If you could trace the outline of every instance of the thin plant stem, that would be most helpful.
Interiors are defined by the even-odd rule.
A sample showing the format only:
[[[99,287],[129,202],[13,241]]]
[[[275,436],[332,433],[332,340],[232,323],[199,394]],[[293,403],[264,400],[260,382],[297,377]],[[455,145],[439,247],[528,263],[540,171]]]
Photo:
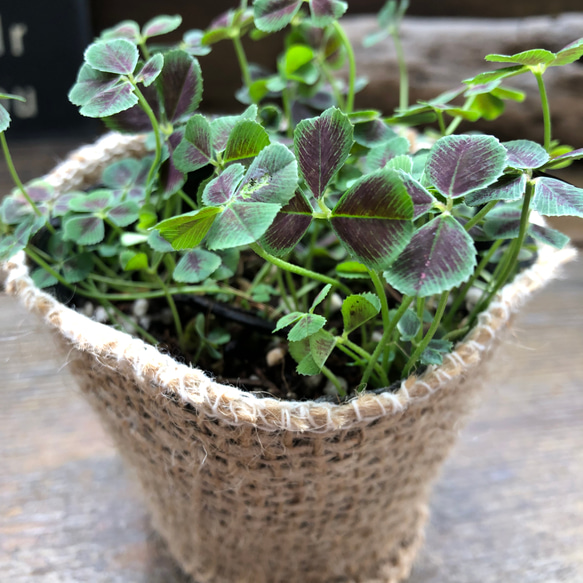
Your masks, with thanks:
[[[504,241],[503,239],[497,239],[492,245],[488,251],[483,257],[470,278],[459,292],[449,309],[448,314],[444,320],[444,325],[446,328],[450,327],[457,312],[465,299],[468,291],[484,270],[497,250]]]
[[[337,344],[339,347],[344,345],[363,359],[367,364],[371,362],[372,358],[372,355],[358,345],[348,339],[347,337],[342,336],[338,338]],[[374,369],[378,374],[380,379],[383,384],[388,385],[388,378],[380,363],[376,362],[374,364]]]
[[[532,71],[536,79],[539,91],[542,106],[544,129],[544,147],[547,152],[550,152],[551,148],[551,116],[549,103],[546,88],[544,83],[542,71]]]
[[[463,117],[458,115],[458,116],[454,117],[450,123],[446,130],[445,135],[451,135],[459,126],[463,120]],[[469,110],[473,104],[476,97],[472,96],[468,97],[466,101],[462,107],[463,110]]]
[[[411,370],[428,345],[438,329],[445,311],[450,291],[446,289],[441,295],[433,320],[429,329],[409,359],[404,368],[405,377],[409,375]]]
[[[199,208],[193,200],[181,189],[180,188],[177,192],[178,196],[189,206],[194,210],[196,210]]]
[[[0,142],[2,147],[3,153],[9,172],[14,183],[30,205],[37,216],[42,217],[43,215],[39,208],[29,195],[20,178],[17,172],[12,159],[5,135],[5,132],[0,132]],[[55,230],[47,218],[46,222],[46,226],[50,232],[54,234]]]
[[[349,70],[348,91],[346,101],[345,112],[350,113],[353,111],[354,105],[355,85],[356,79],[356,62],[354,52],[350,41],[341,25],[335,20],[332,25],[339,36],[346,51],[349,65]]]
[[[326,65],[322,63],[321,68],[323,73],[331,87],[334,97],[339,108],[344,111],[346,107],[345,101],[337,85],[336,80],[334,76]]]
[[[441,136],[445,136],[447,131],[443,115],[443,111],[437,110],[435,111],[437,118],[439,127],[441,135]]]
[[[394,329],[402,316],[414,299],[412,296],[404,296],[400,307],[388,326],[384,328],[382,337],[374,351],[367,367],[364,373],[360,384],[366,384],[379,357],[391,336]]]
[[[476,305],[469,318],[471,324],[479,312],[487,306],[496,294],[506,283],[512,274],[516,266],[519,254],[525,238],[529,222],[530,212],[530,204],[534,191],[534,184],[528,181],[521,214],[519,233],[518,237],[514,241],[511,247],[510,255],[500,276],[495,280],[496,282],[492,290],[488,293],[487,297]]]
[[[423,335],[423,327],[426,298],[424,297],[417,298],[417,304],[416,309],[417,316],[420,322],[420,326],[417,334],[415,340],[418,343],[422,341]]]
[[[296,310],[300,310],[302,307],[298,298],[297,294],[296,287],[291,274],[289,271],[285,271],[285,277],[288,289],[290,293],[294,303]]]
[[[27,255],[38,265],[41,267],[56,279],[60,283],[68,288],[73,290],[74,288],[71,284],[64,279],[60,273],[56,270],[28,245],[24,250]]]
[[[290,312],[294,311],[292,306],[289,301],[286,287],[283,279],[283,275],[281,270],[277,270],[276,276],[279,288],[280,288],[280,292],[283,303],[288,311]]]
[[[393,40],[396,52],[399,69],[399,107],[403,110],[408,108],[409,102],[409,88],[408,73],[405,56],[401,42],[398,29],[394,28],[390,33]]]
[[[289,138],[293,137],[293,122],[291,104],[291,100],[289,91],[289,87],[286,86],[282,91],[282,102],[284,113],[285,118],[287,122],[287,129],[286,133]]]
[[[176,331],[178,338],[179,345],[183,348],[184,346],[184,336],[183,329],[179,314],[173,297],[165,283],[161,277],[156,273],[154,275],[158,281],[163,294],[166,298],[167,302],[172,314]]]
[[[328,368],[326,366],[322,366],[321,371],[332,383],[338,392],[338,394],[342,397],[346,396],[346,392],[339,380],[337,376]]]
[[[464,226],[465,230],[468,231],[475,225],[495,207],[498,202],[499,201],[495,200],[488,203],[467,222]]]
[[[307,277],[331,285],[340,289],[349,295],[351,291],[347,286],[332,278],[287,262],[272,255],[267,252],[257,243],[251,243],[250,246],[255,253],[267,261],[284,270],[289,271],[298,275]]]
[[[139,89],[134,78],[130,74],[129,79],[138,98],[139,105],[149,118],[154,133],[156,149],[154,159],[148,173],[146,183],[145,204],[149,203],[152,190],[153,181],[162,157],[162,146],[160,134],[160,128],[155,115],[151,107]]]
[[[249,89],[252,83],[249,67],[248,61],[241,41],[240,34],[236,34],[238,35],[232,37],[233,43],[237,57],[241,71],[242,76],[245,86]]]

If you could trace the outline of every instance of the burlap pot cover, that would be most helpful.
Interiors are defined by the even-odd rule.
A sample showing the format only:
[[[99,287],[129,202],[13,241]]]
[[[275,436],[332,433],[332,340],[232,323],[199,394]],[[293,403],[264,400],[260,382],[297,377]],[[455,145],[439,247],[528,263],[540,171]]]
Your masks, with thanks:
[[[43,318],[66,351],[68,366],[140,479],[155,525],[186,572],[192,574],[198,583],[395,583],[408,576],[414,556],[422,541],[430,485],[455,439],[461,423],[483,381],[487,357],[499,342],[511,318],[527,297],[554,276],[560,264],[572,258],[575,251],[541,248],[538,262],[505,287],[474,329],[438,367],[431,367],[420,377],[410,376],[396,393],[364,394],[342,405],[320,402],[286,402],[258,396],[216,383],[198,369],[181,364],[146,343],[82,316],[33,286],[21,256],[5,265],[7,292],[19,297],[26,307]],[[140,153],[142,140],[109,134],[94,145],[78,151],[46,178],[63,192],[95,180],[102,165],[128,152]]]

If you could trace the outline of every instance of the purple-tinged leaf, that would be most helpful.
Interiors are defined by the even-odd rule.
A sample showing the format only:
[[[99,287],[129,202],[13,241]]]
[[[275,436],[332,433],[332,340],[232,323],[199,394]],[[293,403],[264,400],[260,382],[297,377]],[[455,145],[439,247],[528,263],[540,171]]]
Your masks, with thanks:
[[[152,230],[148,236],[147,240],[147,244],[155,251],[162,253],[171,253],[175,251],[175,250],[171,243],[162,236],[158,230]]]
[[[439,139],[432,149],[427,160],[426,173],[428,178],[441,194],[449,197],[456,198],[489,185],[496,181],[502,174],[506,164],[506,150],[498,140],[492,136],[472,135],[451,135]]]
[[[108,208],[112,202],[112,194],[110,190],[101,189],[88,194],[82,194],[73,198],[69,202],[69,209],[76,212],[99,212]]]
[[[485,188],[467,194],[463,202],[469,206],[479,206],[495,200],[500,200],[511,201],[521,199],[526,190],[527,178],[525,174],[504,174],[495,183]]]
[[[557,53],[555,60],[552,64],[552,66],[560,66],[572,63],[580,59],[583,55],[583,37],[574,41],[566,46]]]
[[[288,333],[287,337],[289,341],[296,342],[305,339],[319,331],[326,323],[326,318],[320,315],[303,313],[300,317],[297,322]]]
[[[204,56],[210,53],[212,49],[210,46],[203,44],[202,40],[205,33],[204,31],[197,29],[193,29],[186,32],[183,37],[183,42],[180,47],[188,53],[194,56]]]
[[[484,233],[491,239],[514,239],[519,237],[521,213],[521,204],[514,203],[512,204],[502,204],[497,206],[488,213],[483,228]]]
[[[144,40],[151,37],[163,35],[178,29],[182,22],[182,17],[178,15],[171,16],[165,15],[161,15],[152,19],[145,24],[142,30],[142,37]]]
[[[209,182],[204,189],[202,196],[203,204],[211,206],[218,206],[227,204],[233,197],[245,173],[245,169],[243,165],[239,164],[233,164],[224,170],[220,175]]]
[[[145,111],[139,105],[136,105],[126,110],[105,118],[104,121],[108,128],[124,133],[148,132],[152,130],[152,125]],[[160,104],[156,87],[152,85],[141,89],[142,94],[154,112],[159,120]]]
[[[135,95],[133,87],[129,81],[122,81],[96,94],[79,110],[80,114],[87,117],[96,118],[111,116],[130,109],[138,103],[138,97]]]
[[[337,340],[332,334],[324,330],[320,330],[309,337],[310,354],[316,366],[321,370],[334,348]]]
[[[531,224],[528,231],[530,235],[531,235],[538,240],[557,249],[563,249],[570,241],[569,237],[559,231],[546,226]]]
[[[94,69],[89,64],[83,64],[80,70],[75,84],[71,89],[68,95],[69,100],[75,105],[82,106],[88,103],[96,96],[104,91],[111,89],[119,80],[119,76],[114,74],[101,72]]]
[[[63,276],[66,281],[71,284],[77,283],[86,279],[93,269],[94,263],[94,255],[90,252],[85,252],[68,259],[63,263],[62,270]]]
[[[225,163],[252,158],[258,155],[270,142],[269,136],[265,129],[260,124],[253,120],[245,119],[240,119],[235,125],[229,136],[224,152],[223,159]],[[210,147],[211,134],[210,123],[209,125],[208,142]]]
[[[566,162],[570,162],[574,160],[578,160],[583,158],[583,148],[579,148],[581,149],[576,149],[564,154],[555,157],[550,160],[544,167],[552,167],[558,164],[562,164]]]
[[[496,80],[500,80],[521,74],[528,71],[528,67],[521,65],[513,65],[513,66],[501,68],[493,71],[489,71],[481,73],[472,78],[464,80],[463,83],[472,86],[486,84]]]
[[[366,165],[370,172],[384,167],[388,161],[396,157],[396,156],[408,154],[410,150],[410,145],[408,140],[403,137],[397,137],[391,139],[385,143],[371,148],[366,158]]]
[[[271,333],[274,333],[285,328],[298,321],[304,314],[303,312],[294,311],[278,319],[275,327]]]
[[[77,215],[66,218],[63,225],[65,238],[80,245],[95,245],[103,240],[105,233],[104,223],[102,219],[93,215]]]
[[[224,116],[217,118],[211,122],[213,146],[216,151],[220,151],[224,150],[231,132],[240,119],[250,119],[255,120],[257,116],[258,110],[257,106],[254,104],[248,107],[240,116]]]
[[[129,158],[115,162],[107,167],[102,174],[102,181],[105,186],[112,189],[125,189],[134,184],[140,172],[141,166],[140,161],[130,158]]]
[[[399,170],[398,173],[403,182],[403,183],[413,202],[414,209],[413,214],[413,219],[416,219],[430,211],[436,199],[431,193],[409,174]]]
[[[411,238],[413,229],[411,220],[413,216],[413,203],[397,173],[391,170],[379,170],[360,179],[342,196],[332,212],[331,225],[343,245],[353,257],[371,269],[378,270],[386,269],[406,246]]]
[[[204,238],[215,220],[217,215],[221,213],[221,209],[217,207],[207,207],[165,220],[159,223],[154,227],[166,241],[170,242],[174,250],[192,249],[197,246]],[[148,242],[154,249],[157,241],[153,240]]]
[[[121,38],[95,42],[86,49],[84,56],[87,63],[93,68],[99,71],[124,75],[129,75],[133,73],[138,62],[139,58],[139,53],[135,44],[127,39]]]
[[[294,155],[287,147],[279,143],[266,146],[253,161],[236,193],[237,201],[253,201],[267,203],[286,204],[293,196],[297,186],[298,178],[297,163]]]
[[[312,220],[312,209],[301,192],[297,191],[294,197],[279,212],[261,240],[262,247],[270,253],[278,257],[284,256],[291,252],[302,238],[306,232]]]
[[[385,122],[379,119],[373,119],[373,120],[360,123],[355,123],[354,128],[354,141],[360,145],[370,148],[384,143],[398,136],[396,134]]]
[[[208,233],[207,246],[210,250],[226,249],[258,241],[273,221],[280,208],[280,204],[273,204],[257,202],[242,202],[232,201],[217,218]]]
[[[275,32],[282,29],[290,23],[302,4],[302,0],[256,0],[253,5],[255,22],[257,28],[265,32]]]
[[[540,145],[535,142],[528,140],[522,139],[502,143],[507,151],[507,163],[509,167],[520,169],[535,169],[544,165],[548,162],[550,157],[546,150]]]
[[[316,198],[320,198],[334,176],[346,161],[353,143],[353,128],[347,116],[336,108],[330,108],[318,117],[301,121],[297,126],[294,133],[294,144],[300,173]]]
[[[207,165],[213,157],[213,151],[211,142],[212,138],[212,132],[210,123],[204,116],[197,114],[190,118],[187,123],[183,138],[178,145],[174,153],[172,158],[177,169],[182,172],[191,172]]]
[[[386,281],[401,293],[411,296],[425,297],[440,293],[458,286],[470,277],[476,264],[476,251],[472,239],[456,219],[449,215],[440,215],[420,228],[413,236],[410,242],[391,267],[384,274]]]
[[[135,201],[126,201],[117,205],[108,211],[108,216],[114,224],[120,227],[124,227],[136,222],[139,218],[140,207]]]
[[[343,320],[345,334],[349,334],[363,324],[376,316],[380,312],[381,306],[379,298],[376,294],[370,292],[366,292],[362,294],[348,296],[343,302],[341,309]]]
[[[203,83],[200,65],[196,59],[184,51],[180,50],[173,50],[165,53],[164,64],[160,78],[160,83],[162,87],[164,105],[167,117],[172,122],[180,120],[184,116],[191,114],[197,109],[202,97]]]
[[[505,63],[511,63],[530,67],[540,65],[548,65],[552,64],[556,57],[555,53],[542,49],[533,49],[510,55],[490,54],[485,57],[485,60],[490,62]]]
[[[0,260],[5,261],[10,259],[17,253],[26,247],[30,238],[44,226],[45,222],[44,217],[39,217],[35,215],[31,215],[22,222],[19,223],[12,234],[0,237]]]
[[[40,203],[47,202],[53,198],[55,194],[53,186],[48,183],[41,180],[36,181],[32,182],[25,187],[25,189],[30,198],[36,203]]]
[[[543,177],[535,179],[535,185],[534,194],[530,207],[545,216],[574,216],[583,217],[583,189],[574,186],[554,178]]]
[[[415,338],[421,327],[421,322],[414,310],[408,309],[404,313],[398,323],[397,326],[402,341],[410,341]]]
[[[146,87],[152,84],[160,74],[162,70],[164,62],[164,58],[162,53],[157,53],[147,61],[139,72],[136,78],[137,82],[141,82]]]
[[[221,259],[217,254],[198,248],[184,254],[177,264],[173,274],[173,279],[178,282],[191,283],[198,283],[206,279],[220,267]]]
[[[132,41],[137,44],[140,40],[140,29],[137,22],[130,20],[125,20],[111,28],[104,30],[101,34],[100,38],[103,40],[117,39],[122,38]]]
[[[72,199],[82,194],[83,193],[77,192],[71,192],[64,194],[60,195],[53,201],[52,217],[60,217],[64,215],[69,212],[69,204]]]
[[[160,181],[163,191],[164,196],[167,197],[175,193],[186,183],[186,175],[175,166],[175,155],[176,149],[183,139],[185,131],[181,128],[172,133],[166,140],[166,145],[168,149],[169,155],[168,159],[164,161],[160,169]]]
[[[309,2],[312,19],[313,24],[318,27],[325,27],[341,17],[346,11],[348,6],[347,2],[339,0],[311,0]]]

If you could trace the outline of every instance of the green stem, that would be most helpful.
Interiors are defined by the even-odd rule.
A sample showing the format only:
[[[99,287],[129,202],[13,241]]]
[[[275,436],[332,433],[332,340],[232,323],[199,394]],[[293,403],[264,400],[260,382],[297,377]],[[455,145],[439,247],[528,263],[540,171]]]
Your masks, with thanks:
[[[239,31],[237,35],[232,37],[232,39],[244,82],[245,86],[249,89],[252,83],[249,67],[248,61],[242,44]]]
[[[417,347],[409,359],[404,368],[404,375],[408,376],[411,370],[419,358],[426,348],[438,329],[446,307],[450,291],[446,289],[441,295],[433,320],[429,329],[422,341]]]
[[[172,313],[173,318],[176,331],[178,337],[178,341],[181,348],[184,348],[184,337],[182,325],[174,299],[168,288],[162,278],[156,273],[154,275],[158,281],[163,294],[166,298],[169,307]]]
[[[338,342],[339,346],[344,345],[366,361],[364,362],[370,363],[373,358],[371,354],[358,345],[351,341],[347,337],[341,336],[343,337],[339,337]],[[389,383],[388,378],[380,363],[372,361],[374,362],[374,368],[378,374],[381,381],[384,385],[388,386]]]
[[[400,80],[399,89],[399,106],[401,110],[407,109],[409,104],[409,87],[408,74],[404,51],[403,50],[399,34],[398,29],[394,28],[390,33],[394,43],[396,52],[399,69],[399,76]]]
[[[88,279],[103,283],[113,288],[121,289],[125,288],[130,289],[153,289],[157,288],[157,284],[144,282],[139,282],[126,280],[122,280],[118,278],[107,277],[91,273],[93,274],[89,274]]]
[[[338,392],[339,395],[343,397],[346,396],[346,392],[343,387],[336,375],[329,369],[325,366],[322,366],[321,371],[332,383]]]
[[[0,132],[0,142],[2,147],[3,153],[9,172],[14,183],[30,205],[37,216],[42,217],[42,213],[34,201],[30,197],[25,188],[17,172],[13,162],[4,132]],[[55,230],[47,218],[46,225],[49,231],[54,234]]]
[[[341,25],[335,20],[332,25],[340,38],[343,45],[346,51],[349,64],[349,72],[348,91],[346,99],[346,105],[345,112],[350,114],[353,110],[354,104],[355,84],[356,80],[356,62],[354,52],[350,41]]]
[[[286,308],[290,312],[294,312],[293,307],[290,303],[288,298],[287,289],[283,279],[283,275],[281,270],[277,270],[276,278],[278,283],[282,300]],[[272,264],[267,263],[268,266]]]
[[[489,202],[466,223],[464,227],[467,232],[475,225],[495,207],[498,202],[499,201],[495,200]]]
[[[336,80],[334,76],[326,65],[323,62],[321,65],[321,69],[323,73],[331,87],[334,97],[339,108],[344,111],[346,106],[344,98],[341,93],[337,85]]]
[[[288,289],[291,294],[296,310],[302,310],[302,306],[299,301],[297,294],[296,287],[291,274],[289,271],[285,271],[285,277]]]
[[[196,210],[199,208],[193,200],[181,189],[177,191],[178,196],[189,206],[194,210]]]
[[[70,289],[74,289],[74,287],[62,277],[62,275],[45,261],[39,254],[32,250],[30,246],[27,246],[24,250],[27,255],[38,265],[41,267],[56,279],[63,285]]]
[[[506,283],[516,268],[517,260],[525,238],[529,223],[530,209],[530,204],[534,191],[534,184],[529,181],[527,185],[522,208],[520,223],[519,235],[513,242],[511,253],[503,271],[500,276],[496,281],[495,285],[488,295],[485,300],[478,302],[469,318],[470,326],[477,315],[477,314],[485,308],[496,294]]]
[[[402,302],[393,319],[389,324],[390,325],[384,327],[383,334],[373,353],[361,380],[361,384],[366,384],[380,355],[391,336],[394,329],[402,316],[412,302],[414,297],[404,296]]]
[[[544,147],[547,152],[550,152],[551,148],[551,116],[548,98],[543,78],[543,73],[539,71],[532,71],[536,79],[539,91],[543,113],[544,131]]]
[[[446,130],[445,135],[449,135],[453,133],[458,127],[463,120],[463,116],[456,116],[450,123]],[[466,101],[462,107],[463,110],[469,110],[473,104],[476,97],[472,96],[468,97]]]
[[[424,297],[418,297],[417,300],[417,315],[420,325],[418,332],[415,339],[416,343],[420,343],[423,337],[423,333],[424,325],[423,327],[424,319],[424,314],[425,310],[426,298]]]
[[[442,111],[438,110],[435,111],[437,118],[439,127],[441,135],[441,136],[445,136],[447,132]]]
[[[151,107],[139,89],[133,77],[131,74],[128,78],[133,87],[140,106],[148,117],[152,126],[155,138],[156,149],[154,159],[149,171],[146,182],[145,204],[149,204],[154,178],[162,157],[162,146],[160,134],[160,128],[156,117]]]
[[[284,111],[284,115],[287,122],[287,137],[292,138],[293,136],[293,121],[292,116],[291,101],[289,92],[289,88],[286,86],[282,91],[282,103]]]
[[[447,317],[444,320],[444,326],[449,329],[457,312],[461,306],[469,290],[485,268],[489,263],[491,259],[497,250],[504,241],[503,239],[497,239],[492,245],[486,254],[485,254],[472,275],[457,295],[449,310]]]
[[[347,286],[332,278],[318,273],[287,262],[276,257],[268,253],[256,243],[251,243],[250,246],[255,253],[267,261],[284,270],[289,271],[298,275],[316,280],[331,285],[340,289],[345,293],[350,294],[351,290]]]

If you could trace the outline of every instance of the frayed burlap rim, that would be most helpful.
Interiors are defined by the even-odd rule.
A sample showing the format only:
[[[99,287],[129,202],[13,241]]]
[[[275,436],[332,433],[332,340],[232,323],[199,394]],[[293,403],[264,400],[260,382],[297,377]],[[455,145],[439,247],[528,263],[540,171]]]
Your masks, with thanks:
[[[41,316],[77,349],[91,353],[104,363],[124,363],[133,370],[137,378],[148,382],[153,391],[168,391],[178,395],[183,402],[194,406],[207,415],[235,425],[249,424],[266,431],[282,431],[323,433],[339,429],[348,429],[358,423],[372,421],[384,416],[401,413],[415,400],[422,400],[456,377],[465,377],[494,344],[497,333],[504,328],[530,295],[556,276],[561,265],[573,259],[577,253],[571,248],[556,250],[546,246],[540,248],[537,262],[504,287],[486,311],[480,315],[478,324],[444,361],[439,367],[431,366],[419,377],[413,375],[403,381],[396,392],[364,393],[346,403],[340,404],[311,401],[283,401],[273,398],[263,398],[231,386],[216,383],[201,370],[179,363],[169,356],[161,353],[153,346],[108,326],[94,321],[60,303],[51,296],[35,287],[30,278],[22,252],[4,265],[6,290],[10,294],[19,297],[28,310]],[[94,144],[77,150],[44,179],[62,192],[95,183],[105,165],[118,158],[144,155],[145,149],[143,137],[108,134]]]

